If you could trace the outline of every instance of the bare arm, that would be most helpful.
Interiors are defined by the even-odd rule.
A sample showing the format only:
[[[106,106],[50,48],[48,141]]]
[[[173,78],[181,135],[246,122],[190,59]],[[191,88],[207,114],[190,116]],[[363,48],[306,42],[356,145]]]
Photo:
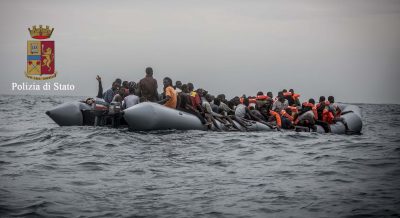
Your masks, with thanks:
[[[103,90],[101,78],[98,74],[96,78],[96,79],[98,82],[98,91],[97,98],[103,98]]]

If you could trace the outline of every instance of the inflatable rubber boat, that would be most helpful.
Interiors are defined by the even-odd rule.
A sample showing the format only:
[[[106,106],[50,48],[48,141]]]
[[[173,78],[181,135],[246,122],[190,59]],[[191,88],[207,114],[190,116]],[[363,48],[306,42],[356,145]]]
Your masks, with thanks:
[[[164,130],[174,129],[181,130],[208,130],[208,127],[202,124],[200,120],[194,115],[181,111],[169,108],[155,103],[147,102],[143,102],[127,109],[122,112],[120,117],[122,125],[127,125],[130,130],[137,131]],[[73,126],[94,125],[96,122],[96,115],[93,111],[92,107],[82,102],[67,102],[47,111],[46,114],[60,126]],[[346,124],[347,122],[348,130],[342,122],[338,122],[330,125],[331,133],[338,134],[360,134],[362,127],[362,121],[359,107],[352,105],[338,104],[343,114],[342,117]],[[245,127],[234,121],[232,122],[242,131],[274,131],[274,128],[259,122],[253,121],[245,121]],[[229,131],[234,129],[216,120],[212,125],[211,130],[216,130]],[[325,133],[322,126],[316,125],[318,133]],[[307,128],[307,131],[312,131]]]

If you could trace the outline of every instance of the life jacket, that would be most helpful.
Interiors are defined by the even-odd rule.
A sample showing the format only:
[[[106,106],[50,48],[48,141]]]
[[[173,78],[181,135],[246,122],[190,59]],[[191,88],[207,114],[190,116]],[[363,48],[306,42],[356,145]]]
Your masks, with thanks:
[[[293,115],[292,117],[290,114],[289,114],[284,110],[283,109],[280,113],[280,115],[286,118],[292,122],[294,121]]]
[[[291,92],[286,92],[284,93],[283,94],[284,98],[288,101],[288,105],[292,105],[294,104],[294,100]]]
[[[292,112],[293,113],[298,113],[299,112],[297,107],[293,106],[288,106],[288,107]]]
[[[256,100],[267,100],[269,97],[265,95],[257,95],[256,98]]]
[[[255,98],[248,98],[249,102],[249,104],[254,103],[255,104],[257,99]],[[244,102],[244,98],[243,97],[239,97],[241,98],[239,99],[241,104],[245,103]]]
[[[282,128],[280,127],[282,127],[282,123],[280,115],[276,112],[272,110],[270,110],[270,115],[275,117],[276,122],[278,127]]]
[[[283,94],[285,98],[286,99],[287,99],[290,106],[293,105],[295,105],[297,100],[299,99],[300,95],[300,94],[288,92],[287,92],[283,93]]]
[[[313,104],[312,110],[314,115],[314,119],[317,120],[318,120],[318,114],[317,109]]]
[[[290,96],[291,98],[292,94],[291,92],[284,92],[283,94],[285,97]]]
[[[330,111],[328,110],[330,109],[325,109],[323,110],[322,121],[328,123],[328,124],[332,124],[333,123],[334,117],[333,113]]]
[[[295,93],[293,94],[292,95],[293,99],[295,100],[299,99],[300,95],[300,94]]]
[[[312,110],[312,111],[314,115],[314,119],[317,120],[318,120],[318,113],[317,108],[314,104],[307,102],[305,102],[302,104],[303,108],[307,108],[307,110]]]

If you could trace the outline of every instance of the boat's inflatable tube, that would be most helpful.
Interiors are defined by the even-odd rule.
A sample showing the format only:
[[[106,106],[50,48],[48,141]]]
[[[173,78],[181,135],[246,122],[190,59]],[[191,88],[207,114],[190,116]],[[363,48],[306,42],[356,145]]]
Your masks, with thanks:
[[[207,126],[203,125],[199,119],[195,116],[191,114],[177,110],[166,107],[156,103],[144,102],[124,110],[124,118],[128,124],[130,129],[138,131],[159,130],[177,129],[180,130],[207,130]],[[247,130],[250,131],[265,131],[272,130],[271,128],[259,122],[252,121],[248,123]],[[228,128],[218,121],[216,120],[217,127],[214,125],[211,130],[229,130]],[[235,121],[233,122],[243,131],[246,129]]]
[[[128,124],[130,129],[138,131],[159,130],[175,129],[182,130],[207,130],[206,126],[202,124],[200,120],[195,116],[191,114],[173,109],[155,103],[145,102],[124,110],[124,119]],[[90,106],[84,103],[78,102],[68,102],[60,105],[46,112],[46,114],[60,126],[79,126],[84,125],[84,119],[87,114],[81,112],[91,110]],[[343,111],[341,117],[344,121],[329,125],[333,134],[359,134],[362,129],[362,124],[361,115],[359,107],[354,105],[338,104],[339,108]],[[273,129],[261,123],[253,121],[248,121],[247,131],[269,131]],[[212,126],[212,130],[219,130],[228,131],[233,129],[225,126],[216,120],[217,126]],[[320,126],[317,125],[317,132],[321,133],[325,133],[324,129]],[[243,131],[247,130],[234,121],[236,125]],[[347,130],[344,124],[345,122],[349,128]]]
[[[80,102],[67,102],[69,103],[64,103],[50,110],[46,111],[46,114],[52,119],[60,126],[78,126],[83,125],[83,119],[82,110],[90,110],[91,108],[87,104]]]
[[[175,129],[180,130],[206,130],[207,128],[201,122],[197,117],[191,114],[173,109],[154,103],[148,102],[144,102],[124,110],[124,118],[128,124],[130,129],[138,131],[159,130]]]

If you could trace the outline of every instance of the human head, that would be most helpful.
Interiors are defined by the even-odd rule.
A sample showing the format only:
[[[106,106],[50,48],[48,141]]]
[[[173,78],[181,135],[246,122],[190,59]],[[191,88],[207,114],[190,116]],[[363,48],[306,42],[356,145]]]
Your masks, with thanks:
[[[328,100],[330,103],[334,103],[334,97],[333,96],[329,96],[328,99]]]
[[[172,86],[172,79],[168,77],[165,77],[163,80],[164,87]]]
[[[293,89],[289,89],[289,93],[290,91],[293,95],[294,94],[294,90]]]
[[[287,89],[283,89],[282,92],[285,93],[287,92]]]
[[[208,92],[206,92],[201,88],[200,88],[196,90],[197,94],[201,97],[205,96],[207,93]]]
[[[178,80],[178,82],[177,80],[175,84],[176,88],[182,89],[181,88],[182,86],[182,82]]]
[[[237,97],[234,97],[231,101],[231,103],[232,101],[235,106],[240,104],[240,98],[236,96]]]
[[[129,88],[128,83],[128,81],[123,81],[122,83],[122,87],[127,88]]]
[[[220,105],[221,101],[218,97],[214,99],[214,104],[218,106]]]
[[[278,100],[283,103],[285,100],[283,93],[284,92],[278,92]]]
[[[234,99],[231,99],[231,100],[227,102],[228,107],[232,109],[233,109],[236,104],[234,101]]]
[[[117,91],[119,89],[120,85],[117,81],[116,81],[112,83],[112,89],[113,91]]]
[[[153,69],[151,67],[147,67],[145,70],[147,76],[152,76],[153,74]]]
[[[257,96],[261,96],[264,95],[262,91],[258,91],[257,94]]]
[[[270,92],[267,92],[267,96],[271,98],[272,100],[273,96],[272,92],[268,91]]]
[[[123,81],[119,78],[116,78],[115,81],[116,82],[121,86],[122,82]]]
[[[132,87],[136,88],[136,83],[134,81],[130,81],[128,84],[128,88]]]
[[[310,103],[315,104],[315,100],[312,98],[311,98],[307,101]]]
[[[119,88],[118,93],[121,97],[124,97],[125,95],[125,89],[121,88]]]
[[[206,94],[205,97],[208,102],[211,102],[212,100],[212,96],[210,94]]]
[[[325,100],[325,96],[320,96],[319,101],[320,102],[324,102]]]
[[[194,90],[194,86],[193,83],[189,83],[187,84],[188,88],[189,91],[193,91]]]
[[[87,98],[85,101],[86,104],[91,105],[96,101],[92,98]]]
[[[135,92],[135,87],[134,86],[130,86],[129,88],[129,92],[130,94],[134,94]]]
[[[217,98],[221,100],[221,101],[225,101],[226,97],[225,94],[221,94],[217,95]]]
[[[184,93],[188,93],[189,92],[187,84],[183,84],[181,87],[182,92]]]

